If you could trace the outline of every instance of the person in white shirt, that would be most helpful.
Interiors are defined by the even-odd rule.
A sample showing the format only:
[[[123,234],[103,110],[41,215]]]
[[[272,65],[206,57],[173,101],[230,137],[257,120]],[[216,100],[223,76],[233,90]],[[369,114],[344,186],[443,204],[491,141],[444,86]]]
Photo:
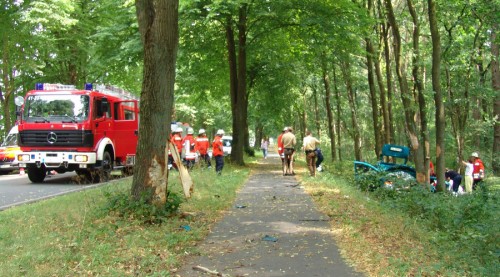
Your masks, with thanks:
[[[462,161],[462,162],[465,166],[464,178],[465,180],[465,191],[468,193],[472,192],[473,182],[473,177],[474,165],[471,158],[470,157],[468,161]]]

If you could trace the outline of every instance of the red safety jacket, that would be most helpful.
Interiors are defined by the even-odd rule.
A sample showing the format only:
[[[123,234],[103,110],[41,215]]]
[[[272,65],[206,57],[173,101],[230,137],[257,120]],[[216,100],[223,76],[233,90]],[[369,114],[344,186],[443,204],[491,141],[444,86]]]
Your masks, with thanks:
[[[473,179],[476,180],[483,179],[484,177],[484,165],[481,159],[477,157],[473,163]]]
[[[195,140],[195,151],[198,152],[202,155],[206,155],[210,146],[209,140],[208,137],[204,136],[198,136]]]
[[[172,136],[171,141],[176,147],[179,153],[183,152],[182,151],[182,138],[180,134],[177,133]]]
[[[220,136],[216,136],[213,141],[212,144],[213,157],[214,156],[222,156],[224,155],[223,150],[223,145],[222,140]]]
[[[278,153],[281,157],[281,153],[282,155],[284,151],[282,139],[283,133],[279,135],[277,139]]]

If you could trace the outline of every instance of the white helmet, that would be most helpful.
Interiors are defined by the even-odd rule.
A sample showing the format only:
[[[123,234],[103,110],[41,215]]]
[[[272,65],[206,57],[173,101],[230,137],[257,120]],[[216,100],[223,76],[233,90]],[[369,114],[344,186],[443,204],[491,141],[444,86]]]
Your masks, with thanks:
[[[177,133],[182,133],[183,131],[182,127],[177,127],[175,131]]]
[[[219,129],[216,134],[219,135],[224,135],[224,130],[223,129]]]
[[[290,128],[286,127],[282,130],[284,131],[288,131],[288,129]]]
[[[199,134],[204,134],[205,132],[205,128],[204,130],[203,128],[199,130]]]
[[[474,152],[470,155],[473,157],[478,158],[479,156],[477,152]]]
[[[194,132],[193,128],[189,127],[187,131],[187,134],[193,134]]]

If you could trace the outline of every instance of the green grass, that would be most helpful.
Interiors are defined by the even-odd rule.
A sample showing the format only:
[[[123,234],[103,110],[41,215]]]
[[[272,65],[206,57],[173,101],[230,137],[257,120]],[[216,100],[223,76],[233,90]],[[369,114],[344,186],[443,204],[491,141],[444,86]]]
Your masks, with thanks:
[[[77,275],[122,276],[169,276],[171,271],[180,264],[185,256],[196,251],[195,244],[207,235],[212,225],[221,215],[221,211],[228,208],[234,200],[237,189],[244,183],[249,173],[248,169],[225,165],[223,176],[217,177],[213,171],[198,169],[191,173],[196,188],[192,198],[182,203],[180,209],[182,216],[175,216],[161,224],[151,225],[135,220],[120,217],[107,213],[105,208],[108,200],[105,195],[128,192],[131,186],[131,178],[120,180],[99,188],[70,194],[36,203],[13,208],[0,212],[0,276],[73,276]],[[173,171],[169,177],[169,190],[182,195],[177,173]],[[184,225],[190,226],[191,231],[183,230]]]
[[[357,269],[365,272],[370,276],[498,276],[500,250],[499,221],[500,211],[498,201],[500,194],[499,178],[489,178],[485,181],[488,191],[477,191],[472,195],[454,197],[447,193],[430,193],[426,190],[418,189],[405,193],[396,193],[380,189],[374,192],[361,192],[354,183],[352,169],[345,164],[327,164],[328,172],[319,174],[317,178],[302,177],[302,184],[313,198],[320,209],[332,219],[332,229],[343,254],[354,264]]]

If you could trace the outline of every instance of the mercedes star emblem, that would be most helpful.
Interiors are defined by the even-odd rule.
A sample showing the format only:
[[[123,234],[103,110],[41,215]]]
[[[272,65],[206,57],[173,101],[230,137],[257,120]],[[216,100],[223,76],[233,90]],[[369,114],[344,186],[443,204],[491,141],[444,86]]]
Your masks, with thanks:
[[[57,141],[57,137],[56,133],[52,132],[48,133],[47,137],[47,141],[51,144],[53,144]]]

